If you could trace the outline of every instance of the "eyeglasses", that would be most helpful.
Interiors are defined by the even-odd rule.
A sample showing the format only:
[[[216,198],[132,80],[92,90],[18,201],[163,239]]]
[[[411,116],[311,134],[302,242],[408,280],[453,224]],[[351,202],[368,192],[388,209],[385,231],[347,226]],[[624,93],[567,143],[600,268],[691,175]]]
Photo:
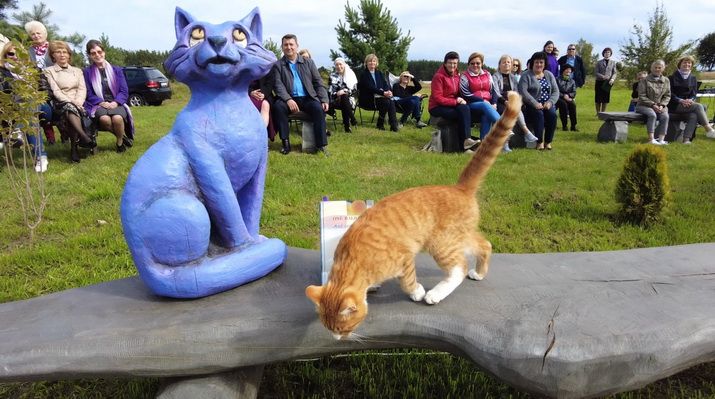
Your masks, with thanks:
[[[576,50],[576,48],[568,48],[569,52],[571,50]]]
[[[7,52],[6,55],[9,56],[14,56],[17,54],[14,52]]]
[[[481,65],[483,64],[480,62],[470,62],[469,65],[474,65],[472,66]]]
[[[518,67],[521,65],[517,63],[515,63],[514,62],[513,67]]]

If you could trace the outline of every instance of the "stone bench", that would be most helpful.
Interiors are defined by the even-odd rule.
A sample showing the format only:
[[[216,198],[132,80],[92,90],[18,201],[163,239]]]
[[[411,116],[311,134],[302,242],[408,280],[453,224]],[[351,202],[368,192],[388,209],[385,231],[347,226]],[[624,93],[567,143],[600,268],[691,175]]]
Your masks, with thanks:
[[[616,142],[623,143],[627,141],[628,132],[628,128],[631,123],[639,123],[643,124],[647,121],[645,115],[634,112],[598,112],[598,119],[604,121],[598,132],[597,141],[602,142]],[[694,114],[680,114],[670,113],[666,136],[666,141],[670,142],[681,141],[684,127],[682,122],[686,122],[688,118],[695,118]]]
[[[434,116],[430,116],[428,124],[439,130],[442,147],[442,152],[449,153],[459,153],[464,152],[463,143],[459,142],[459,125],[457,121]]]
[[[159,394],[160,398],[255,397],[264,364],[369,349],[396,348],[429,348],[459,354],[510,385],[529,393],[566,398],[601,396],[637,388],[701,363],[715,361],[715,243],[618,251],[538,254],[494,254],[488,277],[480,282],[466,281],[439,305],[416,304],[400,291],[397,281],[386,282],[378,291],[369,295],[370,313],[357,332],[369,338],[362,341],[336,341],[319,322],[313,305],[304,295],[305,286],[320,282],[320,252],[290,248],[286,263],[267,276],[227,292],[196,300],[179,300],[155,297],[136,276],[0,305],[0,382],[127,376],[171,378]],[[429,256],[418,255],[418,278],[428,289],[443,277]]]

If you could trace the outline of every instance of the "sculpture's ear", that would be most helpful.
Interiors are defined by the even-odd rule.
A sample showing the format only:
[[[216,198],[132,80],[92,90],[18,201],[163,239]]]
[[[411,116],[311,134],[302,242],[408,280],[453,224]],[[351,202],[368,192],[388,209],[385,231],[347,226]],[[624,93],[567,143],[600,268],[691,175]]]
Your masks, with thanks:
[[[245,25],[250,27],[250,30],[253,34],[259,44],[263,44],[262,35],[262,23],[259,8],[255,7],[241,22]]]
[[[177,6],[175,13],[175,30],[177,41],[181,37],[181,33],[185,27],[194,21],[194,18],[184,10]]]
[[[307,297],[312,301],[318,306],[320,306],[319,304],[323,289],[323,286],[318,286],[312,285],[307,287],[305,292]]]

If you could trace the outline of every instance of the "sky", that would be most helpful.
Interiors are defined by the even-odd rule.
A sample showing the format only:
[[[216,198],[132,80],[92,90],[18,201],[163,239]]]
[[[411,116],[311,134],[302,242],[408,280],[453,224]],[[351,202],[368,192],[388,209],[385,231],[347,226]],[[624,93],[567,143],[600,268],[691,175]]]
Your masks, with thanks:
[[[555,0],[540,2],[529,0],[492,1],[487,2],[431,0],[382,0],[384,7],[390,11],[404,34],[414,37],[408,53],[408,60],[441,60],[447,51],[456,50],[464,60],[474,51],[485,53],[485,65],[496,66],[501,55],[506,54],[526,60],[548,40],[553,40],[563,56],[567,45],[582,38],[594,45],[594,51],[600,53],[604,47],[613,47],[617,59],[620,55],[618,48],[628,40],[633,25],[638,24],[647,29],[649,19],[657,5],[656,0],[601,0],[597,1]],[[87,39],[98,38],[104,32],[112,45],[131,50],[170,50],[175,44],[174,11],[177,5],[199,20],[214,23],[242,19],[257,5],[261,12],[264,40],[271,37],[277,44],[285,33],[296,33],[301,48],[308,48],[319,66],[331,66],[330,49],[338,50],[335,28],[344,17],[346,4],[357,9],[359,0],[258,0],[254,1],[182,0],[171,2],[160,0],[124,0],[120,3],[106,3],[107,12],[100,12],[103,2],[94,2],[92,6],[77,6],[77,0],[42,0],[53,12],[49,22],[59,25],[61,34],[77,32],[85,35]],[[661,0],[673,31],[672,48],[715,31],[715,0]],[[41,0],[18,0],[19,10],[30,10]]]

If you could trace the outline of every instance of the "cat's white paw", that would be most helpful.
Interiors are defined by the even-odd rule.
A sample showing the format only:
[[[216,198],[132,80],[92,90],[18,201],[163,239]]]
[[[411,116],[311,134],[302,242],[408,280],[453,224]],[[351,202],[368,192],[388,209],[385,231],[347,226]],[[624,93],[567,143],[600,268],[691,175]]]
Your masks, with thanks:
[[[475,269],[472,269],[468,271],[468,277],[473,280],[480,281],[484,279],[484,276],[479,275]]]
[[[426,303],[431,305],[439,303],[443,298],[444,297],[433,289],[426,293],[427,294],[423,297]]]
[[[420,284],[418,283],[415,289],[409,295],[412,300],[416,302],[420,302],[425,296],[425,292],[424,287]]]

